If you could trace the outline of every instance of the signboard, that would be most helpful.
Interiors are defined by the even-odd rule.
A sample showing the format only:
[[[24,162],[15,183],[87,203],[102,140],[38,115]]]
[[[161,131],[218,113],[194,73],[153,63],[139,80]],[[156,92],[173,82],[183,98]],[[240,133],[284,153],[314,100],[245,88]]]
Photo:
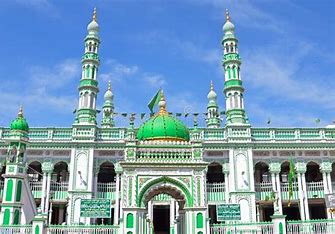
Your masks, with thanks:
[[[110,218],[111,216],[111,200],[109,199],[81,199],[81,203],[80,212],[81,217],[100,218]]]
[[[239,220],[241,219],[240,204],[220,204],[216,206],[217,220],[218,221],[235,220]]]
[[[325,195],[326,207],[329,208],[335,208],[335,194],[327,194]]]

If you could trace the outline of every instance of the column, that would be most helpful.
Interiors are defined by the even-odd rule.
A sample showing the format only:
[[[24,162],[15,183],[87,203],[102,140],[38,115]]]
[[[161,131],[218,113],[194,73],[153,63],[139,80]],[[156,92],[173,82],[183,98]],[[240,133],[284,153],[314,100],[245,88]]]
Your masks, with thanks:
[[[42,191],[42,196],[43,208],[42,212],[47,213],[48,213],[49,209],[50,191],[51,178],[51,174],[53,170],[54,165],[51,162],[47,161],[48,162],[43,162],[42,166],[43,176],[43,184],[45,183],[45,185],[43,185]],[[44,192],[44,197],[43,195]]]
[[[116,175],[116,182],[115,199],[114,216],[114,225],[118,225],[119,223],[119,209],[120,205],[119,207],[120,201],[120,175],[118,172]]]
[[[222,166],[222,171],[224,175],[225,187],[225,203],[228,203],[229,201],[229,189],[230,191],[229,184],[229,163],[224,163]]]
[[[51,178],[51,174],[49,171],[47,174],[47,179],[46,194],[45,208],[44,212],[47,213],[48,213],[49,209],[50,199],[50,194]]]
[[[309,220],[310,219],[309,212],[308,199],[307,192],[307,188],[305,176],[305,173],[303,173],[302,176],[302,185],[304,193],[304,204],[305,212],[306,220]]]
[[[329,192],[330,194],[333,193],[332,183],[331,178],[331,171],[327,173],[327,177],[328,185]]]
[[[276,176],[276,182],[277,188],[276,192],[278,197],[278,203],[279,213],[282,214],[283,214],[282,204],[282,200],[281,191],[280,182],[279,173],[277,173]]]
[[[332,186],[331,181],[330,174],[332,170],[332,166],[330,162],[326,161],[323,161],[320,166],[320,170],[322,174],[323,178],[323,182],[324,192],[325,194],[329,194],[332,193]]]
[[[41,187],[42,191],[41,200],[41,204],[40,208],[42,212],[45,210],[45,206],[46,192],[47,175],[47,173],[45,172],[43,172],[42,185],[42,189]]]
[[[304,207],[304,201],[303,196],[304,196],[302,187],[301,178],[301,173],[297,173],[298,184],[299,196],[299,206],[301,218],[301,220],[305,220],[306,219],[305,216],[305,211],[303,205]]]
[[[271,175],[272,188],[276,195],[275,198],[274,205],[274,209],[276,212],[276,206],[278,206],[277,208],[279,213],[277,214],[283,214],[282,203],[281,189],[280,182],[280,176],[279,174],[281,170],[281,164],[277,162],[272,162],[274,163],[270,163],[269,168]]]
[[[299,208],[300,206],[300,211],[303,215],[302,216],[302,220],[309,220],[309,209],[308,204],[307,189],[305,177],[306,169],[307,171],[306,163],[302,162],[297,162],[295,166],[296,171],[298,176],[299,198],[299,203],[300,201]]]

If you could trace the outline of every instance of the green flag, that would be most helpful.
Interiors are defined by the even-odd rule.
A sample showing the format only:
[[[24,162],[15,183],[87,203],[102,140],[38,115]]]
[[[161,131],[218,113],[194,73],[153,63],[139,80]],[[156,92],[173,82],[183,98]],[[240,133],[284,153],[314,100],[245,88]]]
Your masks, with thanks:
[[[161,89],[159,89],[153,98],[152,98],[148,104],[148,108],[150,109],[151,113],[154,113],[154,109],[153,111],[154,108],[159,102],[161,98]]]
[[[318,124],[322,121],[318,118],[316,120],[315,118],[315,123]]]

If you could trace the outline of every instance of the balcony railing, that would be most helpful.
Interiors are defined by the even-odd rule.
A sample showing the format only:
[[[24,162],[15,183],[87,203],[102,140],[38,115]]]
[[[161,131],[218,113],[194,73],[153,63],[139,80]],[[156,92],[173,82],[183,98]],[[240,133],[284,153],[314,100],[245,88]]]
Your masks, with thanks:
[[[284,182],[286,183],[281,183],[281,190],[282,200],[289,200],[289,183]],[[299,198],[298,191],[298,184],[297,182],[293,182],[292,184],[292,188],[293,196],[292,194],[291,200],[297,200]]]
[[[308,182],[306,183],[307,187],[307,194],[308,198],[324,198],[324,190],[323,181],[318,181],[320,182]]]
[[[272,196],[273,191],[272,184],[271,182],[263,182],[259,183],[255,183],[255,187],[256,195],[257,200],[263,200],[267,201],[271,199],[273,199],[273,194]]]
[[[53,200],[66,200],[68,193],[68,182],[57,182],[51,181],[50,188],[50,190],[52,197]],[[42,181],[31,181],[29,182],[34,198],[41,198],[42,196]]]
[[[115,196],[116,186],[115,182],[107,183],[101,183],[100,181],[97,185],[97,198],[104,198],[115,199]]]
[[[225,195],[225,184],[223,183],[207,183],[207,197],[208,201],[216,202],[217,201],[224,201]]]

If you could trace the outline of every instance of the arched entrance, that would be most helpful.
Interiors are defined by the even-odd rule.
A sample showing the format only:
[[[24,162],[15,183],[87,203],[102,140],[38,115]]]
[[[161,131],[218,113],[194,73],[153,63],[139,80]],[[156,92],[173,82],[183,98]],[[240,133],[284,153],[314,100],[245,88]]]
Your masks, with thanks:
[[[189,189],[184,184],[177,180],[169,177],[160,177],[149,182],[140,190],[137,202],[140,209],[138,213],[139,220],[143,224],[140,224],[139,233],[167,234],[172,233],[176,234],[187,233],[193,233],[192,224],[188,223],[187,220],[191,220],[193,213],[193,200]]]
[[[185,196],[181,190],[174,186],[170,184],[160,184],[149,189],[143,198],[144,202],[147,212],[147,216],[149,220],[149,228],[152,229],[154,234],[184,233],[185,214],[184,209],[185,204],[186,200]]]

